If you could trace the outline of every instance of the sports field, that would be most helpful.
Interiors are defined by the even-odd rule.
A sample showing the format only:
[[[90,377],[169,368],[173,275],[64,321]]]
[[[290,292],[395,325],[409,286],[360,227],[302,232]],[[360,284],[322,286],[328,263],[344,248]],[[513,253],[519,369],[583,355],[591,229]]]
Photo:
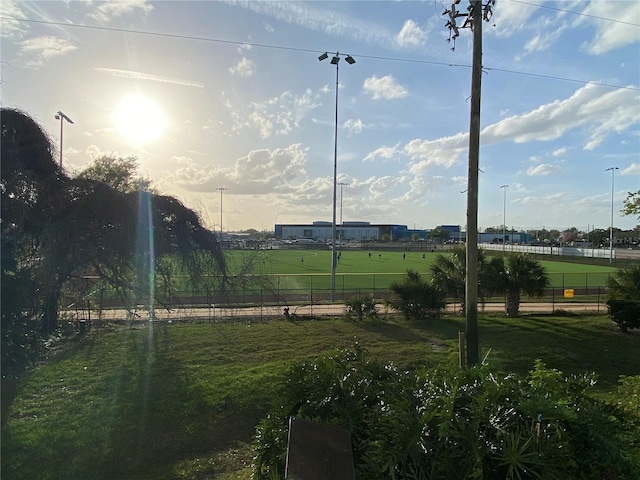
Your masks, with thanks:
[[[336,270],[336,287],[343,290],[376,289],[386,288],[391,282],[402,279],[408,269],[413,269],[428,277],[430,267],[442,252],[390,251],[341,251]],[[329,288],[331,272],[331,250],[264,250],[256,252],[234,251],[228,252],[227,257],[232,266],[240,264],[246,255],[257,255],[255,273],[272,276],[274,282],[280,287],[290,289],[318,289]],[[613,267],[554,261],[541,261],[551,280],[550,287],[565,288],[594,288],[606,286],[609,275],[617,270]]]

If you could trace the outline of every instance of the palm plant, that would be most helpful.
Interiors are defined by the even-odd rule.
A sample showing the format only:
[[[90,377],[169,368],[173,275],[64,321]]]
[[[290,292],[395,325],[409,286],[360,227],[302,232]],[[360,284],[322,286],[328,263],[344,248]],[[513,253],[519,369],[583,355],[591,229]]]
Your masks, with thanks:
[[[522,294],[529,296],[542,296],[544,289],[549,285],[549,279],[543,266],[529,255],[525,253],[513,252],[506,256],[504,262],[504,272],[502,281],[505,293],[505,312],[507,316],[518,316],[520,303]]]
[[[455,246],[448,255],[437,255],[434,265],[430,267],[432,278],[432,284],[445,292],[461,304],[460,313],[465,312],[466,258],[466,250],[464,246]],[[483,307],[487,298],[502,290],[502,273],[503,267],[501,257],[486,257],[484,250],[478,250],[478,294]]]
[[[395,282],[390,285],[390,289],[393,293],[393,297],[387,301],[389,306],[401,312],[407,320],[414,320],[419,321],[425,319],[438,317],[445,306],[445,292],[434,285],[423,279],[419,273],[413,270],[409,269],[406,276],[402,282]]]

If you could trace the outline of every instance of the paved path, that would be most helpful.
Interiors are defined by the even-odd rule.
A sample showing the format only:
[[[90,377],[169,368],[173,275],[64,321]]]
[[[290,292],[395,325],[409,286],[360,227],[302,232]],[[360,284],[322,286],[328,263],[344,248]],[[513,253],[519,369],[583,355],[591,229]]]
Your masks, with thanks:
[[[187,320],[192,319],[207,320],[222,320],[245,317],[257,318],[270,317],[284,317],[283,306],[259,306],[257,307],[222,308],[217,307],[207,308],[179,308],[168,311],[164,309],[157,309],[154,316],[158,320]],[[544,313],[549,314],[559,310],[581,313],[607,313],[606,304],[571,302],[543,303],[539,302],[525,302],[520,304],[520,313]],[[302,305],[289,307],[289,313],[298,316],[341,316],[344,312],[345,304],[319,304],[317,305]],[[100,320],[126,320],[128,316],[127,311],[122,309],[103,310]],[[87,311],[79,311],[77,312],[69,312],[79,320],[98,320],[97,312],[92,311],[90,318]],[[485,305],[484,312],[504,312],[504,303],[491,303]],[[143,309],[138,309],[135,313],[134,319],[144,321],[150,318],[149,312]],[[448,304],[446,311],[450,313],[457,312],[460,304]],[[383,304],[377,304],[378,312],[384,312],[388,308]],[[483,312],[481,305],[479,305],[479,314]]]

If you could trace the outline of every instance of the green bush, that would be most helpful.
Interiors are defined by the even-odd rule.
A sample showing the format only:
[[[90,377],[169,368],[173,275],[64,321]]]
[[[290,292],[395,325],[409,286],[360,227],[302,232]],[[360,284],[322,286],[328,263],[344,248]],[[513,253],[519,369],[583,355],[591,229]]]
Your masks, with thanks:
[[[620,407],[603,402],[588,393],[595,380],[589,375],[567,377],[557,370],[547,368],[539,361],[527,377],[512,375],[500,377],[485,366],[462,371],[399,372],[394,366],[367,359],[366,352],[357,346],[293,368],[289,373],[279,408],[260,423],[254,441],[254,480],[282,478],[286,453],[287,421],[290,416],[341,426],[350,431],[357,479],[466,479],[481,478],[485,480],[558,478],[587,479],[614,478],[620,480],[638,478],[637,450],[629,440],[639,432],[633,416]]]
[[[358,321],[362,321],[366,318],[375,318],[377,315],[377,310],[375,301],[372,296],[358,296],[356,297],[345,301],[345,314],[348,319],[357,319]]]
[[[402,313],[407,320],[418,321],[439,316],[446,306],[445,297],[445,292],[437,287],[422,279],[419,273],[413,270],[408,270],[407,275],[402,282],[395,282],[390,285],[390,289],[392,293],[392,298],[387,301],[389,306]]]
[[[629,329],[640,328],[640,301],[634,300],[610,299],[607,302],[609,315],[622,331],[626,333]]]
[[[640,328],[640,265],[635,265],[619,270],[610,277],[608,283],[609,299],[607,302],[609,313],[612,319],[620,328],[624,332],[634,328]]]

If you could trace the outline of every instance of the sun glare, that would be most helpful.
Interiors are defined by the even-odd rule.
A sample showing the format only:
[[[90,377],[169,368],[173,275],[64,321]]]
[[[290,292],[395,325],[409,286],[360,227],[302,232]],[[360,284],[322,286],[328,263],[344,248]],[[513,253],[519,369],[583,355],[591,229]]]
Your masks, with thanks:
[[[160,107],[153,101],[148,98],[137,94],[126,96],[119,104],[114,113],[114,118],[117,130],[119,134],[131,141],[138,143],[148,143],[158,139],[165,130],[166,123],[166,119]]]

